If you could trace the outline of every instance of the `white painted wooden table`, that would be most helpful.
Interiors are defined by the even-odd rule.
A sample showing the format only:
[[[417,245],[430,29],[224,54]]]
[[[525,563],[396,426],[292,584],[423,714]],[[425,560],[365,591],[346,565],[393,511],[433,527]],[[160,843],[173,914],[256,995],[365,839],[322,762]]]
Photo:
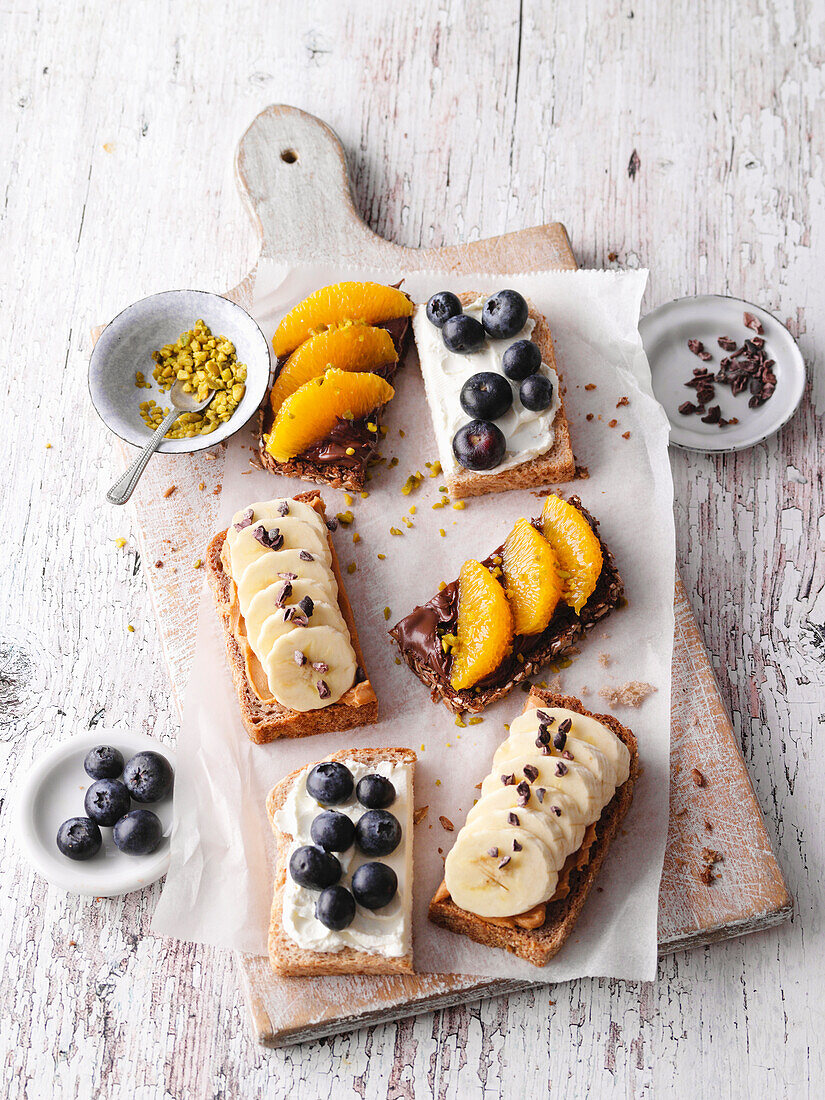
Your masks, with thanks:
[[[0,583],[0,821],[5,826],[13,772],[53,739],[96,723],[126,723],[172,741],[176,726],[141,563],[129,540],[130,515],[102,503],[118,467],[113,447],[86,399],[85,376],[90,327],[141,295],[184,284],[222,291],[254,263],[258,239],[236,196],[231,155],[246,124],[268,102],[292,102],[327,119],[348,147],[358,206],[376,231],[410,246],[453,244],[559,218],[583,266],[650,266],[647,307],[686,293],[721,290],[757,300],[790,324],[809,362],[812,384],[798,417],[777,437],[748,453],[716,459],[673,453],[679,559],[797,909],[793,922],[768,933],[665,959],[652,985],[591,981],[513,996],[280,1052],[252,1044],[230,955],[153,938],[147,930],[158,887],[116,902],[66,898],[27,871],[4,832],[0,879],[0,1095],[14,1097],[360,1096],[772,1096],[821,1096],[823,1076],[822,775],[825,765],[825,494],[822,483],[825,319],[821,266],[825,240],[823,10],[820,0],[766,6],[757,0],[549,5],[523,0],[390,4],[319,2],[72,4],[11,0],[0,16],[2,215],[0,407],[7,436],[0,508],[8,543]]]

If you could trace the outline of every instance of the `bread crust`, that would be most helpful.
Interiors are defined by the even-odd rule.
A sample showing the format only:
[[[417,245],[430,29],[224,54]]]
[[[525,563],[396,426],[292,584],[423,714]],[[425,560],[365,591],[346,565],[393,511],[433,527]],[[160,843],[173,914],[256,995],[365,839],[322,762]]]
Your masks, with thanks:
[[[542,669],[548,662],[562,657],[573,648],[576,642],[622,602],[625,588],[612,554],[599,535],[599,524],[582,505],[577,496],[567,498],[585,517],[599,540],[603,558],[602,570],[593,594],[579,616],[574,616],[563,627],[548,635],[546,639],[526,656],[524,661],[501,686],[476,691],[472,689],[455,690],[447,678],[436,674],[431,668],[418,660],[413,652],[403,649],[390,630],[390,635],[399,647],[400,656],[412,671],[430,690],[433,702],[443,702],[453,713],[460,714],[465,711],[479,713],[492,703],[505,696],[517,686]]]
[[[232,604],[237,598],[237,589],[234,581],[223,567],[221,552],[227,531],[222,531],[213,537],[208,546],[205,559],[206,571],[223,631],[228,663],[238,698],[242,722],[251,740],[259,745],[284,737],[303,737],[325,732],[342,731],[375,723],[378,717],[378,702],[367,677],[365,682],[373,697],[357,706],[341,701],[316,710],[300,712],[284,707],[276,701],[264,702],[257,697],[249,681],[244,656],[232,629],[231,618]],[[352,610],[344,585],[334,544],[327,535],[332,557],[332,570],[338,586],[338,604],[348,629],[359,667],[367,673]],[[317,489],[298,494],[294,499],[317,507],[323,519],[325,513],[323,499]]]
[[[524,710],[542,706],[565,708],[595,719],[607,726],[624,742],[630,752],[630,770],[628,778],[617,790],[612,800],[604,809],[596,825],[596,838],[587,863],[570,874],[568,895],[547,905],[544,924],[535,929],[509,927],[491,923],[458,907],[446,893],[444,882],[429,905],[428,917],[435,924],[457,934],[462,934],[481,944],[506,950],[538,967],[544,966],[562,947],[572,931],[620,825],[630,806],[639,769],[637,741],[634,734],[611,715],[597,714],[586,709],[578,699],[533,687],[524,705]]]
[[[485,474],[463,469],[446,474],[446,480],[450,495],[453,499],[464,499],[495,492],[538,487],[551,483],[564,483],[573,480],[576,472],[568,422],[565,413],[563,396],[565,387],[556,361],[554,345],[550,328],[546,319],[528,300],[529,316],[536,324],[530,338],[540,349],[543,361],[556,372],[559,378],[559,406],[553,424],[555,435],[553,444],[548,451],[509,469],[496,473]],[[479,298],[479,292],[465,292],[458,296],[464,306]]]
[[[410,951],[403,956],[387,957],[347,947],[336,953],[316,952],[303,948],[288,937],[283,928],[283,901],[288,869],[288,853],[293,840],[293,835],[279,831],[275,823],[275,815],[284,805],[292,787],[304,768],[300,768],[287,776],[272,788],[267,798],[266,807],[277,845],[275,876],[268,940],[268,951],[272,969],[281,976],[319,976],[324,975],[413,973],[412,925],[410,929]],[[417,757],[412,750],[398,747],[382,749],[359,749],[341,750],[323,759],[334,761],[355,760],[368,765],[386,761],[409,765],[411,778],[408,817],[404,826],[406,843],[413,843],[414,770]]]

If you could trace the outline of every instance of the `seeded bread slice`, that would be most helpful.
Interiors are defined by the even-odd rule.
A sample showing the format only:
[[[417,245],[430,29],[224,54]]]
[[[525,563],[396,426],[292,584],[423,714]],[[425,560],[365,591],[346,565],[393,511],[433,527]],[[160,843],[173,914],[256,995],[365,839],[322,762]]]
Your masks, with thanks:
[[[430,666],[420,661],[415,654],[401,646],[395,633],[398,624],[388,632],[399,647],[400,655],[411,670],[429,689],[433,701],[442,702],[457,715],[465,711],[477,713],[504,696],[543,668],[547,663],[564,657],[584,635],[621,603],[624,597],[624,586],[612,554],[599,535],[599,524],[584,507],[578,497],[570,496],[568,502],[579,510],[587,520],[599,540],[603,558],[602,570],[593,593],[578,616],[565,608],[561,609],[561,620],[554,618],[539,638],[535,647],[501,684],[491,687],[455,690],[447,677],[435,672]]]
[[[352,468],[341,464],[330,463],[318,464],[299,455],[285,462],[278,462],[267,450],[264,437],[271,431],[274,418],[268,395],[259,413],[258,457],[263,468],[273,473],[327,485],[352,492],[360,492],[365,487],[367,470],[366,466]],[[403,317],[375,326],[385,328],[392,339],[398,356],[398,362],[378,372],[391,384],[402,360],[410,327],[410,317]],[[385,406],[380,406],[370,415],[378,424]],[[283,367],[284,360],[278,362],[278,370]]]
[[[283,904],[288,866],[288,854],[294,837],[277,829],[274,816],[284,805],[294,783],[304,768],[285,776],[269,793],[266,806],[277,844],[274,890],[268,941],[269,958],[274,972],[284,976],[312,976],[344,974],[384,974],[413,973],[412,925],[409,952],[403,956],[389,957],[347,947],[336,953],[315,952],[304,948],[289,938],[283,927]],[[414,767],[417,757],[413,751],[405,748],[341,750],[324,759],[334,761],[354,760],[368,765],[386,761],[410,765],[410,786],[407,820],[402,823],[402,843],[413,844]]]
[[[338,604],[347,627],[359,667],[366,677],[334,704],[311,711],[299,712],[283,706],[276,701],[265,702],[258,698],[249,681],[244,654],[232,629],[232,612],[237,599],[237,588],[231,575],[224,569],[221,552],[227,531],[223,531],[213,537],[207,549],[205,561],[208,580],[213,593],[216,609],[223,628],[228,662],[238,697],[243,724],[253,742],[262,744],[284,737],[302,737],[324,732],[341,731],[375,723],[378,717],[378,702],[366,673],[365,665],[352,610],[344,585],[335,548],[331,538],[327,536],[332,558],[332,570],[338,586]],[[318,490],[310,490],[293,498],[314,506],[323,518],[325,514],[323,498]]]
[[[538,928],[530,929],[494,924],[460,908],[449,898],[444,881],[429,905],[428,918],[435,924],[487,946],[501,948],[510,952],[538,967],[544,966],[562,947],[572,931],[620,825],[632,802],[634,785],[639,772],[638,747],[634,734],[611,715],[596,714],[586,709],[578,699],[534,688],[525,702],[524,710],[544,706],[565,708],[595,719],[607,726],[623,741],[630,753],[630,771],[628,779],[619,787],[610,803],[604,808],[595,828],[596,836],[586,865],[572,868],[569,877],[569,891],[565,897],[547,904],[544,923]]]
[[[512,468],[496,473],[481,473],[461,468],[446,473],[446,481],[451,498],[460,499],[513,489],[536,488],[547,484],[569,482],[575,478],[575,463],[563,398],[565,387],[556,361],[554,345],[550,328],[546,318],[528,301],[529,317],[536,323],[530,338],[540,349],[543,362],[556,371],[559,378],[559,395],[560,405],[553,422],[554,441],[549,450]],[[478,292],[460,293],[459,300],[466,306],[480,297]]]

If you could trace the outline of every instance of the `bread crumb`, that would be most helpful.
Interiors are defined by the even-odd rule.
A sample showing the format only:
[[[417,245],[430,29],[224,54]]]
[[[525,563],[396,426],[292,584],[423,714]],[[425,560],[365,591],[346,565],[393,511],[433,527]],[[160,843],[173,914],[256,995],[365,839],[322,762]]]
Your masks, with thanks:
[[[439,821],[443,828],[447,831],[454,831],[454,825],[447,816],[439,815]]]
[[[713,873],[714,866],[718,862],[723,861],[724,857],[722,853],[704,846],[701,853],[702,864],[696,876],[701,881],[706,885],[710,885],[715,881],[716,877]]]
[[[596,384],[592,383],[590,383],[585,385],[584,389],[587,391],[591,391],[597,389]]]
[[[584,480],[589,479],[589,468],[585,466],[575,466],[575,478]]]
[[[608,654],[603,652],[598,655],[598,660],[600,665],[605,668],[609,666],[611,662],[611,658]]]
[[[164,498],[168,498],[175,492],[177,487],[173,484],[166,489],[163,494]]]
[[[638,707],[651,694],[658,690],[652,685],[642,681],[629,681],[615,688],[607,687],[600,689],[598,694],[613,706],[619,706]]]
[[[618,422],[616,419],[612,419],[608,422],[608,426],[612,428],[616,426]]]
[[[705,787],[705,778],[703,774],[699,769],[694,767],[691,772],[691,777],[694,784],[698,787]]]
[[[623,433],[622,434],[622,438],[625,439],[629,439],[632,432],[628,431]]]
[[[623,396],[617,403],[616,407],[618,408],[626,406],[629,404],[629,400],[627,396]]]
[[[590,413],[589,412],[586,416],[586,420],[591,422],[594,418],[594,414]]]
[[[428,811],[428,805],[419,808],[414,811],[413,820],[414,825],[419,823],[426,815]]]

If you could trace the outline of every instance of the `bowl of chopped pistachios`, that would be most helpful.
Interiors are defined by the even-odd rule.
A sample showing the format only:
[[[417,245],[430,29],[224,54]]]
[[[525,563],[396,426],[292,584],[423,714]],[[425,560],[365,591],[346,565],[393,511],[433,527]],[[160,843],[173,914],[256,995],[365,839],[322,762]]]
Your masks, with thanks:
[[[103,422],[125,442],[143,447],[169,410],[169,391],[177,381],[197,402],[212,398],[201,412],[184,412],[176,420],[158,448],[163,453],[187,453],[210,447],[234,434],[255,414],[267,391],[271,367],[269,344],[257,324],[243,308],[220,295],[198,290],[178,290],[159,293],[143,299],[126,308],[109,323],[98,338],[89,363],[89,388],[92,401]]]

